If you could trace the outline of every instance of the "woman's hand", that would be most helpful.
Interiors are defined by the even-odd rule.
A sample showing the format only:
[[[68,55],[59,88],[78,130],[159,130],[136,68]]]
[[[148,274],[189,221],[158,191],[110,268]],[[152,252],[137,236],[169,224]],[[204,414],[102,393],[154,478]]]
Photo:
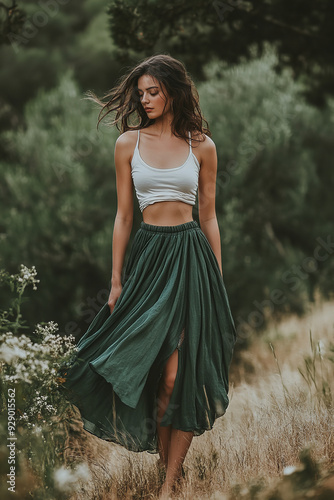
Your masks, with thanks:
[[[122,285],[120,284],[115,286],[112,286],[108,300],[108,304],[110,309],[111,315],[113,311],[117,301],[122,291]]]

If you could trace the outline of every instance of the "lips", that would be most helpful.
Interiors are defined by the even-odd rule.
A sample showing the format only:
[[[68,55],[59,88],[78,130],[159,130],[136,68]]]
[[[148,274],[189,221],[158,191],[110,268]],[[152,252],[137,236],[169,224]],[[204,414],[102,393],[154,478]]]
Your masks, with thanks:
[[[151,111],[154,109],[152,108],[144,108],[146,112]]]

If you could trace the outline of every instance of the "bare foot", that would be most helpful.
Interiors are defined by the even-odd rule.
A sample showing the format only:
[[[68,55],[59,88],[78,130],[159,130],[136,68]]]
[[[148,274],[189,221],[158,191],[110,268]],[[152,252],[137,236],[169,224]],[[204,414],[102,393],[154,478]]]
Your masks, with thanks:
[[[172,490],[169,488],[165,488],[165,484],[162,489],[158,498],[158,500],[171,500],[172,498]]]
[[[182,487],[182,483],[184,478],[185,478],[185,472],[183,466],[181,466],[181,470],[179,475],[173,479],[173,484],[170,483],[165,481],[160,492],[160,497],[159,495],[158,500],[168,500],[172,498],[174,494],[179,492]]]

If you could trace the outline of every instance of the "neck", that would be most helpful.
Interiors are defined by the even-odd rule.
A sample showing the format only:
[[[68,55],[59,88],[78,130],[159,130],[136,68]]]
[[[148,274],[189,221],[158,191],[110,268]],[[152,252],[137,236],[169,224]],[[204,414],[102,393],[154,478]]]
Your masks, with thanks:
[[[150,128],[155,131],[160,135],[165,135],[172,136],[171,124],[173,119],[173,115],[168,110],[168,112],[156,118],[154,124],[152,124]]]

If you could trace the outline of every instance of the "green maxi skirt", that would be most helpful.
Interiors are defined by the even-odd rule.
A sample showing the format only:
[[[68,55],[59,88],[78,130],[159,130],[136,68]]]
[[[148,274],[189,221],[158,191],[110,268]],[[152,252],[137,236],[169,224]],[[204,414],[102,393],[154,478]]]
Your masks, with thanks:
[[[134,238],[122,281],[122,291],[111,314],[107,302],[103,305],[78,343],[76,352],[63,373],[66,396],[80,411],[84,429],[102,439],[117,443],[132,451],[158,453],[156,425],[158,384],[167,360],[174,350],[178,348],[178,367],[172,395],[159,425],[193,432],[197,436],[212,428],[215,420],[224,414],[229,403],[228,394],[228,373],[236,338],[236,331],[225,287],[216,257],[207,238],[196,221],[193,220],[176,226],[157,226],[142,222]]]

